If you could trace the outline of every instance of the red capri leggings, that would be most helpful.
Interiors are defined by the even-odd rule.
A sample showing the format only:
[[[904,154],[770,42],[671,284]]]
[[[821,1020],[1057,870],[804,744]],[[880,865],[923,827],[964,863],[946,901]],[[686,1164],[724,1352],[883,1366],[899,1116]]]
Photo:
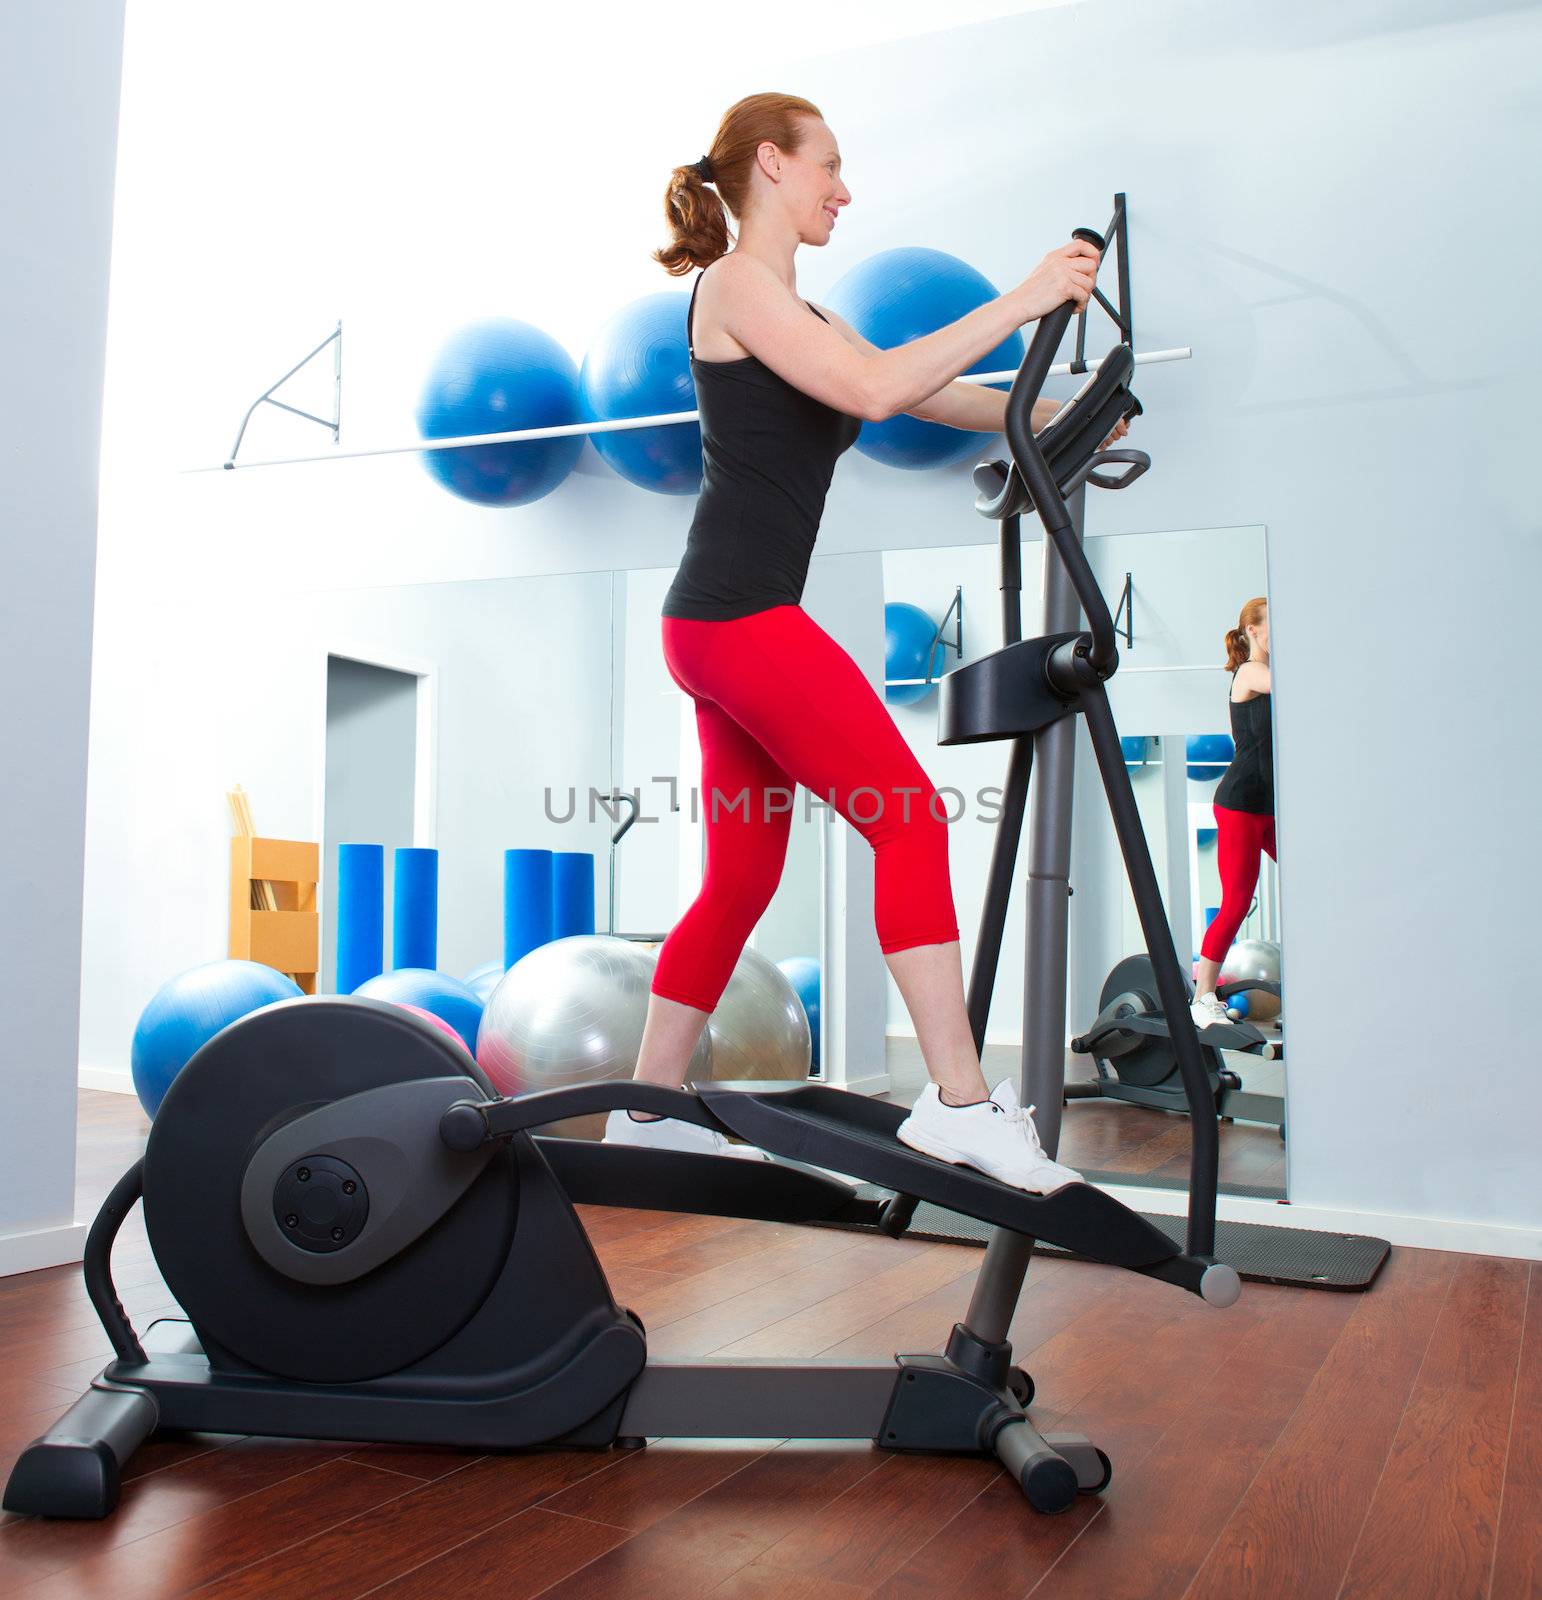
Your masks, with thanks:
[[[701,891],[666,939],[657,961],[652,993],[706,1011],[714,1010],[750,934],[779,886],[798,784],[853,824],[875,851],[875,922],[884,953],[960,937],[949,878],[947,809],[880,698],[851,657],[797,605],[781,605],[732,621],[663,618],[663,654],[672,678],[694,700],[702,762],[700,805],[708,845]]]
[[[1215,805],[1213,809],[1217,824],[1217,856],[1223,894],[1220,910],[1207,929],[1201,947],[1201,955],[1208,960],[1223,962],[1249,909],[1258,883],[1262,851],[1277,860],[1274,816],[1237,811]]]

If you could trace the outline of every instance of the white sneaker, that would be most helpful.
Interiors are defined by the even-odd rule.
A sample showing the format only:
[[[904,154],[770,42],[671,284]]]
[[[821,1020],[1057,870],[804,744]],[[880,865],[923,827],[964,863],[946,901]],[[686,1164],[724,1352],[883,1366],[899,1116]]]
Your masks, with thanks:
[[[715,1130],[673,1118],[635,1120],[626,1110],[614,1110],[608,1115],[603,1142],[764,1161],[771,1158],[756,1147],[734,1143]]]
[[[1197,997],[1192,1001],[1190,1009],[1196,1028],[1202,1031],[1215,1023],[1230,1024],[1232,1020],[1224,1004],[1213,991]]]
[[[1032,1120],[1033,1107],[1022,1109],[1010,1080],[1000,1083],[989,1100],[955,1108],[942,1102],[935,1084],[928,1083],[896,1135],[907,1146],[945,1162],[972,1167],[1004,1183],[1033,1193],[1050,1194],[1068,1184],[1084,1181],[1076,1171],[1053,1160],[1044,1150]]]

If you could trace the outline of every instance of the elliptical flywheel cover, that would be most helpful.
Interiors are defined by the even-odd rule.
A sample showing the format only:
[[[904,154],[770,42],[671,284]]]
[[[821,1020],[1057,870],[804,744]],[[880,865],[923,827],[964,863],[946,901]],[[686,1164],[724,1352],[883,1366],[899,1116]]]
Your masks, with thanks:
[[[1133,996],[1138,1003],[1132,1015],[1161,1016],[1153,963],[1148,954],[1142,952],[1122,959],[1110,970],[1099,996],[1099,1014],[1122,996]],[[1116,1062],[1117,1077],[1123,1082],[1136,1087],[1152,1087],[1178,1076],[1176,1053],[1170,1039],[1146,1036],[1137,1038],[1130,1048],[1119,1052]]]
[[[272,1269],[253,1248],[242,1221],[241,1188],[248,1161],[265,1138],[299,1115],[363,1091],[416,1079],[465,1075],[468,1098],[492,1098],[495,1092],[464,1049],[395,1006],[365,999],[304,998],[271,1005],[227,1027],[200,1049],[173,1081],[152,1126],[146,1150],[143,1203],[151,1247],[168,1287],[197,1330],[214,1367],[239,1371],[243,1366],[306,1382],[352,1382],[400,1371],[439,1347],[468,1321],[487,1297],[509,1253],[518,1212],[518,1185],[512,1153],[501,1148],[451,1209],[410,1246],[357,1280],[325,1288],[299,1283]],[[347,1236],[365,1220],[360,1211],[340,1211],[334,1226]]]

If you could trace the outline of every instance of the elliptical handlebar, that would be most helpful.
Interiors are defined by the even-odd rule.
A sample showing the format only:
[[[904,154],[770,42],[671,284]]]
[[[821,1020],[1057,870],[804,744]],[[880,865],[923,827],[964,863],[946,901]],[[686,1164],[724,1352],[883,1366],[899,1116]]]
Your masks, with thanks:
[[[1017,402],[1019,386],[1024,390],[1021,406],[1026,418],[1046,379],[1056,351],[1076,309],[1072,302],[1068,301],[1040,319],[1009,399],[1009,415],[1012,403]],[[1094,229],[1082,227],[1073,230],[1072,238],[1094,245],[1101,257],[1107,249],[1105,238]]]
[[[1066,636],[1067,621],[1051,624],[1046,611],[1045,637],[1058,642],[1038,667],[1053,694],[1076,697],[1092,741],[1152,960],[1164,1012],[1171,1018],[1180,1074],[1192,1119],[1188,1253],[1206,1259],[1213,1252],[1218,1149],[1215,1107],[1173,942],[1104,686],[1119,666],[1114,620],[1089,563],[1067,501],[1086,482],[1108,490],[1126,487],[1149,469],[1149,457],[1136,450],[1099,448],[1122,419],[1139,414],[1140,404],[1127,388],[1134,365],[1133,351],[1121,341],[1039,436],[1032,431],[1033,408],[1076,307],[1068,302],[1041,319],[1008,396],[1004,424],[1012,462],[986,462],[975,468],[976,510],[1002,522],[1003,589],[1014,607],[1020,583],[1019,518],[1023,510],[1035,511],[1087,621],[1088,631]],[[914,1205],[899,1195],[886,1209],[881,1224],[887,1232],[903,1228]],[[1009,610],[1003,654],[1021,644]],[[1075,237],[1104,246],[1093,230],[1078,229]],[[1000,921],[1005,905],[986,911]]]
[[[1034,509],[1034,504],[1019,474],[1005,462],[980,462],[972,472],[977,494],[975,509],[984,516],[1000,522]],[[1059,484],[1061,492],[1068,495],[1084,482],[1113,492],[1124,489],[1137,480],[1151,465],[1150,457],[1143,452],[1129,449],[1111,449],[1095,453]],[[1124,466],[1126,470],[1118,475],[1110,475],[1102,469],[1110,466]]]
[[[1151,460],[1143,451],[1113,449],[1100,452],[1092,458],[1081,474],[1087,482],[1104,489],[1117,491],[1128,487],[1150,468]],[[1124,465],[1126,470],[1115,477],[1102,470],[1112,465]]]
[[[1094,380],[1077,396],[1070,409],[1046,430],[1042,444],[1033,434],[1032,412],[1062,339],[1077,309],[1069,300],[1040,320],[1009,395],[1005,415],[1005,431],[1015,467],[1000,491],[1000,512],[978,505],[986,514],[1011,515],[1030,506],[1036,510],[1070,577],[1091,631],[1085,658],[1101,679],[1112,675],[1118,659],[1112,616],[1074,532],[1059,483],[1045,452],[1067,455],[1068,478],[1075,478],[1085,463],[1074,458],[1091,438],[1090,459],[1118,416],[1139,407],[1133,396],[1121,395],[1133,365],[1133,354],[1122,343],[1106,358]],[[1078,228],[1072,236],[1105,249],[1104,239],[1094,229]],[[1014,477],[1021,483],[1014,493]]]

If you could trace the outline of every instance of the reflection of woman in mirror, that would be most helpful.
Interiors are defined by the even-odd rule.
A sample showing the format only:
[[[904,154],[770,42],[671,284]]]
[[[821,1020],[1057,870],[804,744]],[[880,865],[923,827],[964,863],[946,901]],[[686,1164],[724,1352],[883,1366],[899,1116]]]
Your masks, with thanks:
[[[1229,709],[1235,756],[1219,782],[1214,799],[1222,904],[1203,939],[1192,1008],[1197,1026],[1229,1021],[1224,1004],[1215,993],[1223,962],[1250,908],[1257,887],[1263,851],[1276,858],[1268,608],[1266,598],[1256,597],[1243,606],[1237,626],[1226,633],[1227,668],[1232,672]]]
[[[967,1015],[949,863],[947,808],[861,667],[800,606],[832,470],[865,421],[907,414],[966,430],[1002,431],[1006,394],[955,380],[1012,334],[1069,300],[1084,306],[1095,282],[1097,252],[1080,241],[1054,250],[1015,288],[934,332],[887,351],[872,345],[834,313],[799,298],[794,260],[798,245],[825,246],[850,198],[835,137],[815,106],[791,96],[755,94],[728,110],[705,158],[674,171],[664,202],[673,241],[654,256],[674,277],[699,268],[686,321],[699,410],[705,475],[682,563],[663,606],[663,650],[672,679],[696,703],[708,858],[700,892],[669,935],[658,958],[636,1077],[659,1085],[681,1086],[696,1042],[781,878],[796,786],[831,804],[875,850],[875,916],[880,947],[907,1005],[930,1079],[898,1136],[913,1147],[1041,1193],[1078,1177],[1048,1158],[1009,1081],[988,1092]],[[755,1155],[681,1121],[612,1113],[607,1139]],[[1043,400],[1033,425],[1041,428],[1058,407]],[[739,228],[730,250],[729,213]]]

